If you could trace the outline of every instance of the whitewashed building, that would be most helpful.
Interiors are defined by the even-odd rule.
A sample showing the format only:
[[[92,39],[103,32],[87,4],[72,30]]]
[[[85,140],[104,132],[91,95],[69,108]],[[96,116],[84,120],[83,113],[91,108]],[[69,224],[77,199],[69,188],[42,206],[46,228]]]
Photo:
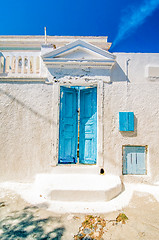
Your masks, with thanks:
[[[153,183],[159,180],[159,57],[159,53],[110,53],[109,50],[111,46],[106,37],[64,37],[48,36],[46,43],[43,36],[0,36],[0,163],[0,181],[17,181],[26,182],[36,180],[46,184],[46,182],[64,185],[74,184],[72,189],[78,188],[78,184],[84,183],[80,188],[84,191],[90,190],[92,185],[96,185],[95,191],[101,187],[98,197],[108,200],[120,193],[124,182],[136,182]],[[102,192],[106,185],[110,185],[114,192],[109,192],[107,198]],[[90,199],[97,197],[95,193],[85,197]],[[55,188],[57,198],[61,196]],[[111,178],[116,179],[113,186]]]

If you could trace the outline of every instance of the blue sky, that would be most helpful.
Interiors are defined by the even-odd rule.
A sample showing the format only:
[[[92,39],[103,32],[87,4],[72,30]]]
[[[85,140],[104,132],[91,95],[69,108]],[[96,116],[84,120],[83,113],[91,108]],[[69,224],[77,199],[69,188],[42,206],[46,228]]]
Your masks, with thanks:
[[[109,51],[114,52],[159,52],[159,0],[81,0],[37,0],[39,1],[33,0],[21,1],[6,0],[1,2],[0,25],[0,35],[44,35],[44,26],[47,26],[47,35],[60,35],[93,36],[108,36],[108,41],[114,43]]]

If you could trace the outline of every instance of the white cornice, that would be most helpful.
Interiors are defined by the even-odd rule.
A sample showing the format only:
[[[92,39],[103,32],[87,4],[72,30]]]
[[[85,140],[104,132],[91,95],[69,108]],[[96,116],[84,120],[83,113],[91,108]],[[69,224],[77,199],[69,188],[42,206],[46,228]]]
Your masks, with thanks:
[[[81,61],[69,61],[61,62],[51,61],[49,62],[50,61],[46,62],[45,63],[48,68],[73,68],[71,67],[76,68],[88,67],[97,68],[102,68],[111,69],[113,66],[115,62],[113,61],[105,61],[101,62],[103,61],[98,62],[94,61],[85,61],[79,62]]]
[[[34,78],[29,77],[31,78],[27,77],[8,77],[10,78],[6,77],[0,77],[0,82],[16,82],[14,81],[19,82],[44,82],[48,79],[46,78],[38,78],[32,77]]]
[[[111,46],[111,42],[107,42],[107,37],[105,36],[93,37],[95,36],[47,36],[47,44],[51,44],[56,46],[56,48],[58,48],[70,43],[78,39],[79,39],[83,40],[100,48],[108,51]],[[45,36],[0,36],[0,49],[4,48],[18,48],[16,47],[23,48],[40,48],[42,44],[46,43],[45,42]]]

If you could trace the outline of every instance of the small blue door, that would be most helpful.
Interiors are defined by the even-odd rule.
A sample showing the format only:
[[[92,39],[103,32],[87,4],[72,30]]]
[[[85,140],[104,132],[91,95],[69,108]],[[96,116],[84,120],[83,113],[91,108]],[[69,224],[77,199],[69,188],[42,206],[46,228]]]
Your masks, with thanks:
[[[97,155],[97,88],[89,88],[81,90],[80,91],[80,128],[79,149],[79,162],[85,164],[94,164],[96,163]]]
[[[78,111],[77,113],[78,105],[78,97],[77,90],[72,88],[61,87],[60,92],[60,117],[59,144],[59,163],[76,163],[77,161],[77,141],[78,121]]]

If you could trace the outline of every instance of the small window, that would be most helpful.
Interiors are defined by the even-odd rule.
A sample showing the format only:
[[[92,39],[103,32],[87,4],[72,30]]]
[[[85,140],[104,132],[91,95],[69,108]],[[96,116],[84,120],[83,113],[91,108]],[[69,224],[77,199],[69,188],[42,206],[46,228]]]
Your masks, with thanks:
[[[146,174],[146,147],[144,146],[124,146],[123,149],[123,174],[134,174],[138,175],[142,174]]]
[[[18,62],[18,73],[21,73],[22,67],[22,59],[23,58],[19,57]]]
[[[2,55],[0,58],[0,73],[3,73],[4,71],[4,57]]]

